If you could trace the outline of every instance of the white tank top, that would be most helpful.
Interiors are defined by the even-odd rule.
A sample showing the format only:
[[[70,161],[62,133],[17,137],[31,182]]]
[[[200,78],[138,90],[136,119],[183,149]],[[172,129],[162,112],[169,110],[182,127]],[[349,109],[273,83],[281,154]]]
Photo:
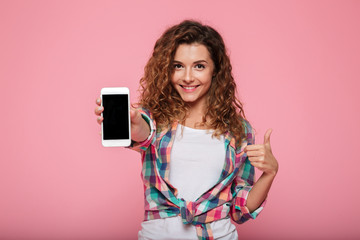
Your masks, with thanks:
[[[183,198],[188,201],[194,201],[209,189],[215,185],[219,179],[224,165],[226,154],[224,141],[224,137],[216,138],[212,138],[213,131],[190,128],[179,124],[171,151],[169,181],[178,191],[178,198]],[[166,240],[183,239],[197,239],[196,230],[193,225],[184,225],[180,216],[146,221],[141,224],[142,228],[138,236],[141,240],[155,239],[158,240],[162,239]],[[231,222],[229,218],[216,221],[211,223],[214,239],[231,240],[238,239],[235,226]]]
[[[216,184],[219,178],[223,168],[225,160],[225,153],[224,138],[222,135],[219,140],[216,137],[212,138],[213,131],[199,129],[195,129],[179,125],[177,129],[175,138],[171,152],[169,180],[172,185],[178,190],[178,198],[183,198],[188,201],[195,201],[198,197]]]

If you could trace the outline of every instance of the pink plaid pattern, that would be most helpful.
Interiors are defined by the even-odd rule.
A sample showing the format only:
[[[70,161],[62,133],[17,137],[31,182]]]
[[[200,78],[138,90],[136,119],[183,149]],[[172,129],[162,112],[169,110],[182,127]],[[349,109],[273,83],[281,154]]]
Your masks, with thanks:
[[[192,202],[177,198],[177,189],[168,182],[169,173],[170,153],[178,123],[174,122],[172,126],[167,129],[156,129],[156,124],[152,117],[150,112],[145,109],[139,109],[143,118],[147,121],[151,128],[150,136],[144,142],[132,144],[131,148],[141,153],[142,159],[142,178],[144,186],[145,208],[145,221],[147,220],[171,217],[180,215],[184,224],[191,224],[195,226],[198,238],[203,240],[208,239],[213,239],[213,235],[210,227],[211,222],[225,218],[229,216],[236,222],[241,224],[250,219],[255,219],[258,214],[262,211],[266,201],[264,201],[258,209],[251,213],[246,206],[247,197],[254,183],[254,169],[243,150],[247,144],[254,144],[254,135],[250,124],[244,118],[243,122],[245,128],[246,138],[240,146],[235,146],[235,139],[228,131],[225,136],[226,159],[222,173],[216,185],[201,196],[196,201]]]

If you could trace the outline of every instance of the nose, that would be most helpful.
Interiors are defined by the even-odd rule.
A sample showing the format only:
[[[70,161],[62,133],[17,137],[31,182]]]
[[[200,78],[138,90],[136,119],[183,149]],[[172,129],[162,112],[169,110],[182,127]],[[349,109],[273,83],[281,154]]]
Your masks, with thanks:
[[[193,76],[191,69],[187,68],[185,70],[184,82],[189,83],[194,81]]]

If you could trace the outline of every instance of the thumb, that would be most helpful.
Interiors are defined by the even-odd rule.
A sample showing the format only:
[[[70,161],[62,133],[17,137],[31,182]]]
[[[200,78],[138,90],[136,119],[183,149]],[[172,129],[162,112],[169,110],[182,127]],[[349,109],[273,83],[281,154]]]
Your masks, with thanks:
[[[272,129],[268,129],[265,134],[264,137],[264,144],[268,144],[270,147],[270,137],[273,130]]]

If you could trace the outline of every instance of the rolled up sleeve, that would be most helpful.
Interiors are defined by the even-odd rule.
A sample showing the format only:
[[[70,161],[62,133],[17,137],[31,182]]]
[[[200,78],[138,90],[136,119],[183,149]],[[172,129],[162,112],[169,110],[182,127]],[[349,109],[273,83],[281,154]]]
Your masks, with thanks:
[[[150,112],[144,109],[140,108],[141,109],[137,109],[141,114],[142,118],[147,122],[150,127],[150,133],[147,139],[141,142],[138,142],[132,141],[130,146],[127,148],[134,150],[138,152],[141,152],[146,151],[148,147],[152,144],[155,139],[156,129],[155,121],[153,119]]]
[[[255,171],[254,166],[252,166],[246,154],[246,153],[242,155],[243,148],[237,149],[237,154],[243,158],[244,158],[243,163],[240,168],[238,174],[234,183],[235,185],[234,189],[235,193],[230,212],[231,218],[237,223],[243,223],[250,219],[255,219],[258,215],[263,209],[266,203],[266,200],[255,210],[251,213],[247,207],[246,207],[248,196],[254,184],[255,178]],[[248,121],[244,120],[245,133],[246,137],[246,142],[245,147],[248,143],[250,145],[255,143],[255,138],[253,129]]]
[[[250,219],[255,219],[258,215],[263,209],[266,203],[266,200],[255,210],[251,213],[247,207],[246,208],[247,200],[248,196],[252,188],[254,175],[254,167],[250,163],[247,159],[243,169],[243,174],[238,177],[236,189],[237,194],[233,201],[231,209],[231,218],[237,223],[243,223]],[[245,170],[249,169],[250,168],[249,172],[244,173]],[[251,179],[248,178],[251,177]]]

